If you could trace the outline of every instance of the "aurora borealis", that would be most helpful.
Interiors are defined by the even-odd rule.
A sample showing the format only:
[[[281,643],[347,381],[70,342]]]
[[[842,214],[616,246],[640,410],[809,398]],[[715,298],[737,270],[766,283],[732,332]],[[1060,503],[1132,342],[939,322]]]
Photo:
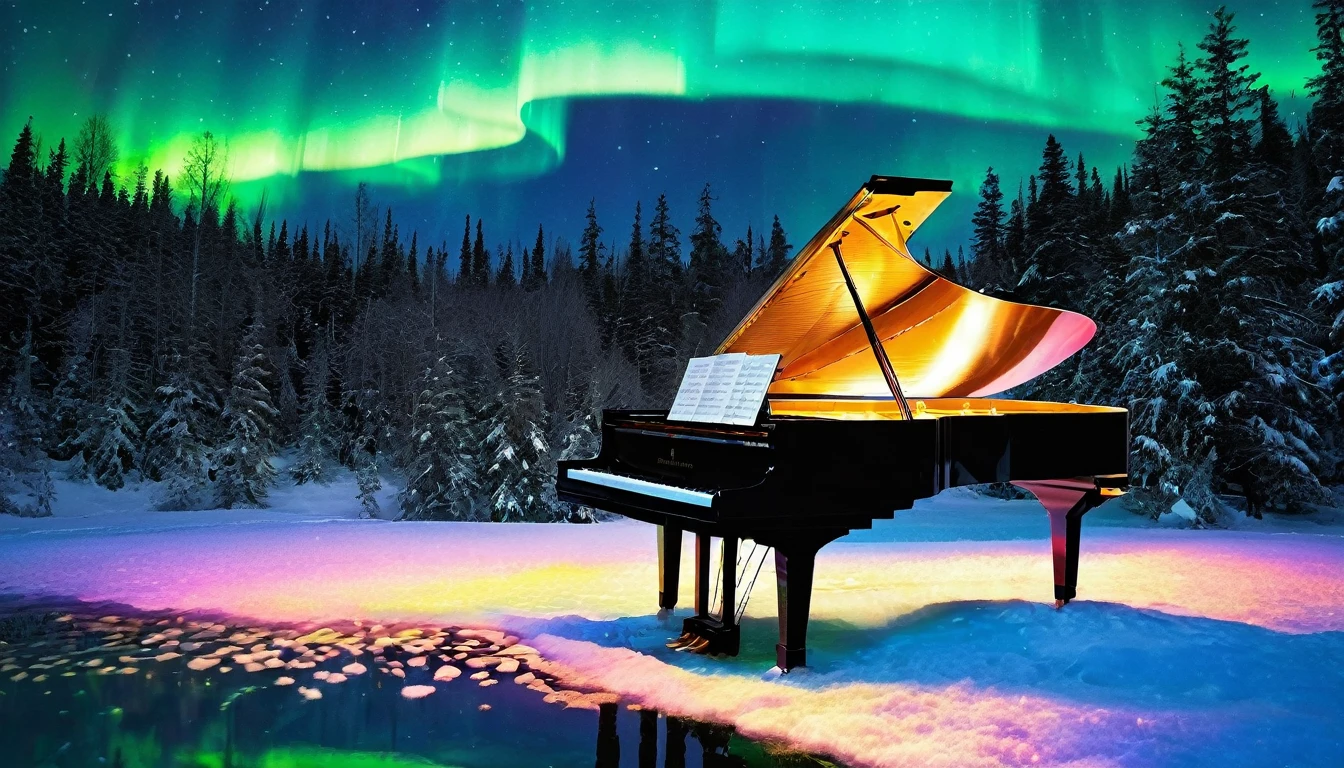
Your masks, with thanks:
[[[1056,132],[1072,157],[1081,151],[1107,178],[1130,153],[1132,139],[1179,40],[1193,50],[1216,3],[1199,0],[967,0],[963,2],[635,2],[631,1],[354,3],[347,0],[190,3],[20,0],[0,8],[0,120],[11,135],[30,114],[48,146],[75,135],[86,115],[106,112],[120,139],[122,176],[139,164],[176,171],[193,136],[207,128],[228,140],[234,192],[246,205],[266,191],[272,215],[341,223],[356,182],[370,181],[374,198],[430,237],[454,242],[464,212],[484,216],[494,238],[528,237],[538,222],[572,238],[588,198],[595,197],[610,239],[624,239],[633,202],[667,192],[677,215],[688,224],[695,194],[706,181],[714,185],[728,238],[778,212],[798,242],[871,172],[953,178],[957,193],[920,234],[926,244],[957,244],[986,165],[995,165],[1009,188],[1034,168],[1045,133]],[[1251,39],[1250,63],[1281,100],[1290,123],[1302,112],[1297,93],[1316,68],[1310,0],[1233,3],[1242,33]]]

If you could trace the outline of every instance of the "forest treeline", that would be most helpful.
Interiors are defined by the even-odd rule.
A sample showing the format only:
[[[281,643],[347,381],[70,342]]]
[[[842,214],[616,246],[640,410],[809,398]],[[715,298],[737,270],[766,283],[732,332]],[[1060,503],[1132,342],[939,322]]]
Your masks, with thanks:
[[[228,194],[227,147],[208,132],[196,138],[177,179],[142,167],[128,178],[116,178],[117,150],[106,118],[92,117],[72,143],[44,147],[31,122],[20,131],[0,186],[0,370],[6,382],[0,457],[5,511],[39,515],[50,509],[52,460],[65,461],[65,471],[113,489],[136,477],[156,480],[163,509],[264,505],[286,448],[285,470],[299,482],[323,482],[338,465],[354,470],[367,514],[422,519],[515,520],[582,519],[552,495],[555,460],[593,452],[601,407],[668,404],[685,358],[710,352],[786,264],[793,250],[781,225],[725,240],[706,185],[686,235],[677,226],[665,195],[617,225],[592,202],[576,242],[547,234],[490,245],[485,220],[467,217],[460,242],[425,243],[359,187],[349,210],[317,227],[268,219],[265,203],[244,212]],[[1178,47],[1130,162],[1107,176],[1048,137],[1039,170],[1008,198],[991,168],[981,188],[968,258],[923,256],[931,265],[965,284],[1011,299],[1081,311],[1098,321],[1098,338],[1081,353],[1011,395],[1123,405],[1131,409],[1133,496],[1155,516],[1183,497],[1205,524],[1220,520],[1228,493],[1245,497],[1247,510],[1301,509],[1326,500],[1340,473],[1344,354],[1344,0],[1316,0],[1316,53],[1323,71],[1304,84],[1313,104],[1302,125],[1286,126],[1273,96],[1243,62],[1250,42],[1238,36],[1232,14],[1220,8],[1194,51]],[[373,493],[388,469],[406,477],[396,510],[379,509]]]
[[[1194,52],[1179,46],[1161,84],[1160,100],[1142,120],[1131,163],[1104,177],[1080,155],[1073,162],[1053,135],[1046,140],[1039,168],[1008,200],[992,167],[981,187],[968,260],[954,263],[948,253],[939,266],[965,284],[1010,299],[1079,311],[1098,321],[1098,337],[1083,351],[1016,394],[1033,398],[1115,404],[1131,409],[1131,477],[1143,490],[1134,497],[1156,516],[1182,497],[1206,524],[1226,513],[1223,493],[1244,497],[1247,512],[1258,516],[1265,508],[1300,509],[1328,500],[1327,487],[1339,483],[1342,440],[1339,409],[1344,403],[1344,231],[1344,0],[1314,2],[1320,74],[1303,83],[1313,102],[1304,122],[1289,130],[1271,93],[1244,62],[1250,41],[1238,36],[1232,13],[1220,8]]]
[[[418,519],[549,520],[582,516],[553,497],[555,460],[593,449],[601,406],[661,404],[671,398],[682,359],[709,352],[765,285],[785,267],[791,248],[777,217],[769,234],[748,231],[729,248],[713,215],[711,189],[704,187],[689,235],[681,234],[665,195],[655,200],[649,219],[638,204],[629,225],[605,230],[592,201],[576,247],[537,228],[535,241],[490,244],[483,219],[466,217],[461,243],[426,243],[399,228],[393,210],[379,209],[361,184],[346,215],[313,228],[267,219],[265,202],[245,213],[228,194],[227,145],[208,132],[196,138],[176,179],[141,167],[127,179],[114,176],[118,153],[106,118],[90,117],[73,143],[42,147],[31,119],[18,135],[0,186],[0,368],[5,380],[0,505],[13,514],[46,515],[53,495],[51,461],[67,461],[63,471],[114,490],[137,477],[157,481],[158,503],[164,510],[265,505],[285,448],[295,482],[322,482],[341,464],[355,471],[365,514]],[[396,509],[379,509],[374,493],[388,469],[407,478]]]

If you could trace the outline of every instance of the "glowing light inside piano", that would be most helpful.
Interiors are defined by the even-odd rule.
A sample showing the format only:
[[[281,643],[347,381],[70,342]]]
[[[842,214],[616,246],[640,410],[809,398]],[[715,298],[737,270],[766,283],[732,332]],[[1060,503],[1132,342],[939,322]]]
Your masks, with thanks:
[[[982,398],[929,398],[912,401],[911,408],[915,419],[925,419],[956,415],[998,415],[1019,412],[1102,412],[1120,410],[1115,408],[1085,404],[1006,400]],[[773,416],[800,416],[841,420],[901,419],[901,414],[896,403],[889,399],[804,399],[770,398],[770,411]]]
[[[944,343],[937,349],[931,363],[917,380],[913,380],[907,385],[914,394],[939,394],[951,391],[968,378],[968,373],[984,358],[984,350],[989,347],[994,322],[1004,320],[997,317],[991,302],[977,301],[971,298],[959,305],[961,311]]]

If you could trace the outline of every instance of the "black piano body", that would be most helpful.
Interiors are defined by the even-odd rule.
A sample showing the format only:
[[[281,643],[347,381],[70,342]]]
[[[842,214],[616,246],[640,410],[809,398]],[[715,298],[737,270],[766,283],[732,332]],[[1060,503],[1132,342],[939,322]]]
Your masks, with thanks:
[[[737,654],[739,639],[733,574],[728,566],[723,569],[721,616],[711,616],[711,537],[724,540],[723,563],[735,562],[738,540],[749,539],[774,550],[780,622],[777,662],[784,671],[805,663],[805,640],[815,554],[827,543],[951,487],[1000,482],[1062,481],[1061,491],[1077,495],[1075,504],[1046,511],[1063,534],[1052,537],[1056,567],[1055,600],[1065,603],[1076,595],[1078,536],[1082,514],[1126,483],[1128,415],[1123,408],[1001,400],[933,399],[919,402],[923,416],[907,421],[897,418],[836,418],[824,410],[838,403],[810,401],[772,403],[773,415],[753,427],[737,428],[666,422],[666,411],[608,410],[603,413],[602,451],[593,459],[560,462],[557,490],[562,501],[586,505],[659,526],[659,608],[669,610],[677,604],[682,531],[696,534],[695,615],[688,619],[683,631],[709,641],[704,651]],[[894,411],[892,401],[843,401],[839,413]]]
[[[706,653],[738,653],[735,570],[739,541],[749,539],[774,550],[780,631],[776,660],[783,671],[806,663],[805,640],[816,552],[827,543],[954,486],[1009,481],[1033,493],[1049,513],[1057,606],[1075,598],[1080,524],[1084,513],[1127,486],[1128,412],[1121,408],[992,398],[1053,367],[1083,347],[1096,331],[1092,320],[1068,311],[1008,302],[967,289],[928,270],[910,255],[907,239],[950,193],[950,181],[873,176],[811,240],[715,352],[780,355],[759,416],[751,427],[669,420],[667,410],[607,410],[603,416],[601,452],[592,459],[560,462],[556,488],[560,499],[652,523],[659,527],[660,609],[676,606],[682,531],[695,533],[695,614],[686,620],[677,645]],[[722,539],[722,610],[711,615],[711,539]]]

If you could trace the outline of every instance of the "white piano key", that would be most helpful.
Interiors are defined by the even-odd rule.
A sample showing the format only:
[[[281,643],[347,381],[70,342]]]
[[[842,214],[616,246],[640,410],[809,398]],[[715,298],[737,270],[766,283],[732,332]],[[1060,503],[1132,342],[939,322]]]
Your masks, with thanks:
[[[655,497],[702,507],[712,507],[713,495],[680,487],[665,485],[639,479],[592,470],[580,469],[571,469],[566,471],[569,478],[642,495]]]

